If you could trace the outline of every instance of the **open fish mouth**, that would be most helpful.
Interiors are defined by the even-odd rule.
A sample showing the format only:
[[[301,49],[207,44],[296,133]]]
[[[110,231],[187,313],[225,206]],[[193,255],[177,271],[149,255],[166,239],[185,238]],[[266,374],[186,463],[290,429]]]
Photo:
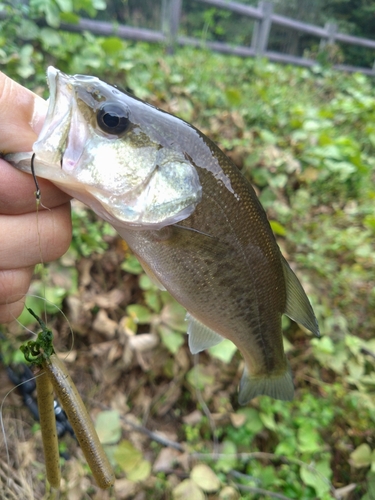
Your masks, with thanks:
[[[63,147],[61,139],[61,132],[58,126],[61,122],[69,123],[71,115],[73,95],[72,88],[69,82],[69,77],[51,66],[47,69],[47,78],[50,92],[50,96],[48,102],[48,106],[47,115],[37,141],[33,144],[33,150],[37,157],[41,153],[45,156],[46,152],[45,146],[48,140],[49,148],[49,153],[53,156],[50,160],[55,161],[55,155],[56,151],[62,151]]]

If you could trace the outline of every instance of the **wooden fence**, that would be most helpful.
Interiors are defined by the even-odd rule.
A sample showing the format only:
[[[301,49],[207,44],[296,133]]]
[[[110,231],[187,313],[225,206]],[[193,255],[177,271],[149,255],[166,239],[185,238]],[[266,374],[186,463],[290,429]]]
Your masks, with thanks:
[[[178,35],[183,4],[182,0],[162,0],[161,30],[157,31],[123,25],[115,25],[111,23],[85,19],[81,19],[77,25],[61,23],[61,29],[74,32],[87,30],[95,34],[107,36],[117,36],[121,38],[151,42],[165,43],[172,50],[176,44],[182,45],[205,46],[215,51],[246,57],[266,57],[271,61],[307,67],[312,67],[318,63],[315,59],[303,57],[267,50],[272,25],[278,26],[314,36],[318,39],[321,50],[330,45],[337,43],[344,43],[368,48],[374,50],[374,60],[375,58],[375,40],[361,38],[338,32],[336,24],[328,23],[322,27],[294,20],[274,13],[272,3],[268,1],[260,1],[257,7],[253,7],[236,2],[224,0],[189,0],[233,12],[250,18],[254,24],[252,28],[252,40],[250,46],[236,46],[226,43],[209,41]],[[375,65],[371,68],[366,68],[340,64],[332,66],[339,70],[350,72],[361,72],[371,76],[375,76]]]

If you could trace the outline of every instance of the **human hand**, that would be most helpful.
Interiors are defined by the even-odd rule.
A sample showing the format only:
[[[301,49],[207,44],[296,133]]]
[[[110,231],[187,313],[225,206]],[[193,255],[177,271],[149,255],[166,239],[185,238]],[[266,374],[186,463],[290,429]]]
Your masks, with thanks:
[[[71,225],[69,196],[62,192],[47,180],[38,179],[42,198],[37,217],[36,212],[35,186],[32,176],[17,170],[0,158],[0,323],[10,322],[21,313],[24,305],[24,296],[28,291],[34,267],[37,263],[55,260],[65,253],[71,241]],[[43,123],[47,108],[45,101],[0,72],[0,150],[1,154],[31,151],[32,145],[35,141]]]

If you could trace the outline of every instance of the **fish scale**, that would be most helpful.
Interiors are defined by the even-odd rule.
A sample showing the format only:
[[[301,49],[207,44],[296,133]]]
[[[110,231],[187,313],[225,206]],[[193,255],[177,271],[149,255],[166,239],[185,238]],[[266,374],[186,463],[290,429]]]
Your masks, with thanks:
[[[269,226],[261,231],[256,230],[258,225],[267,221],[251,187],[238,171],[223,154],[221,165],[230,180],[238,199],[218,182],[213,183],[211,173],[203,169],[198,170],[203,190],[202,200],[192,215],[180,223],[180,227],[190,227],[208,234],[211,238],[192,231],[185,231],[185,237],[176,244],[169,239],[158,242],[141,232],[123,233],[124,238],[143,261],[160,261],[159,270],[174,263],[173,282],[164,285],[193,316],[221,335],[233,341],[242,353],[258,351],[258,371],[264,366],[268,373],[286,369],[286,358],[279,354],[282,349],[281,316],[285,309],[286,295],[285,282],[279,250]],[[215,279],[207,279],[203,271],[208,261],[206,256],[202,254],[202,239],[212,240],[205,243],[215,245],[217,240],[220,247],[215,262],[208,269],[221,267],[222,271]],[[213,214],[215,223],[208,226],[206,214]],[[262,286],[253,286],[259,276]],[[157,277],[162,283],[164,278],[161,272]],[[237,297],[241,297],[240,308],[237,302]],[[198,255],[202,262],[200,266],[197,261]],[[256,362],[252,361],[253,371]],[[192,280],[187,282],[186,275]],[[215,256],[215,247],[211,252]],[[216,273],[210,272],[210,278]],[[217,157],[222,152],[216,151]]]
[[[245,368],[240,384],[239,403],[245,404],[256,396],[264,394],[281,400],[292,400],[294,389],[290,368],[283,349],[281,318],[284,313],[319,336],[319,328],[311,305],[300,283],[282,255],[263,209],[252,187],[229,158],[201,132],[186,122],[154,107],[93,77],[82,75],[68,76],[51,67],[46,71],[50,88],[49,108],[44,126],[33,148],[36,155],[34,166],[36,174],[49,180],[90,207],[116,229],[139,259],[146,272],[160,288],[168,290],[188,311],[188,340],[191,351],[197,353],[227,338],[234,342],[244,358]],[[30,152],[7,156],[8,160],[19,169],[30,172]]]

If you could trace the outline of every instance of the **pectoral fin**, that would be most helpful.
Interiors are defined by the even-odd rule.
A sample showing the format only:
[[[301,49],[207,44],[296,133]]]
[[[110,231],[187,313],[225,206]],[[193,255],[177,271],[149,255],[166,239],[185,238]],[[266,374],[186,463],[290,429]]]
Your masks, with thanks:
[[[203,324],[193,317],[188,313],[187,315],[187,319],[189,323],[187,331],[188,335],[188,342],[190,350],[192,354],[196,354],[208,348],[216,345],[225,339],[224,338]]]
[[[301,284],[285,259],[282,258],[283,267],[286,285],[287,295],[285,314],[290,318],[304,326],[318,337],[320,337],[319,327],[313,310],[308,298]]]
[[[247,404],[250,400],[259,395],[266,395],[276,399],[287,401],[292,401],[294,394],[294,387],[290,368],[288,362],[284,373],[274,375],[270,375],[262,377],[251,377],[247,368],[245,367],[240,383],[239,396],[239,404],[243,405]]]

